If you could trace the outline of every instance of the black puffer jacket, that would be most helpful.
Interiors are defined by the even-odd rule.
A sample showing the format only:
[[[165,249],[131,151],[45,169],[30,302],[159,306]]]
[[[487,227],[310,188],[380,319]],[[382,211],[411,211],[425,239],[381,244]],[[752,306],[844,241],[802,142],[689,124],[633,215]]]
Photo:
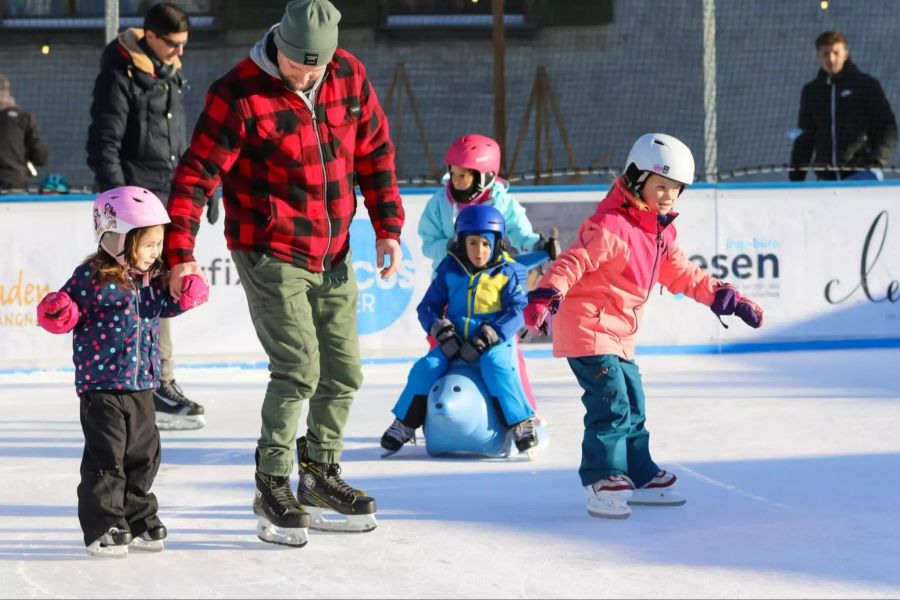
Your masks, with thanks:
[[[0,103],[0,189],[26,189],[29,174],[26,162],[31,161],[35,166],[44,166],[48,160],[48,149],[42,138],[35,119],[31,114],[14,105],[5,107]]]
[[[183,97],[186,84],[178,62],[171,68],[161,68],[158,60],[154,62],[148,54],[141,29],[128,29],[106,47],[101,58],[101,70],[95,82],[87,146],[88,164],[94,172],[96,183],[100,191],[123,185],[134,185],[150,189],[166,202],[174,168],[187,146]]]
[[[836,167],[877,168],[889,165],[898,137],[896,120],[878,80],[862,72],[848,59],[843,68],[837,75],[831,76],[821,69],[815,79],[805,85],[802,91],[798,122],[798,128],[803,131],[794,141],[790,163],[792,169],[789,174],[791,180],[798,181],[805,179],[807,167],[812,163],[813,167]],[[841,171],[816,171],[818,178],[828,180],[843,179],[858,171],[849,169]]]

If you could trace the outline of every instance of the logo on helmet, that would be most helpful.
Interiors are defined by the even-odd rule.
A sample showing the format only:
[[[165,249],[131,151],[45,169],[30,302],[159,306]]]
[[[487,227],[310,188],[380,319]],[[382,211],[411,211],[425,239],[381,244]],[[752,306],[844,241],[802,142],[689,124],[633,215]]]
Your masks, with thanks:
[[[658,173],[660,173],[664,175],[668,174],[670,168],[668,165],[664,165],[656,163],[654,163],[653,166],[653,170]]]

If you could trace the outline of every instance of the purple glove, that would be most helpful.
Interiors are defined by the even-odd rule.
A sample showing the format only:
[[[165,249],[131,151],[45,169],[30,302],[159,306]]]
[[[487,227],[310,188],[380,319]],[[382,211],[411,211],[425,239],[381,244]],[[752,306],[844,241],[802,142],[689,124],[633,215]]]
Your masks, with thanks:
[[[79,311],[77,306],[66,292],[50,292],[43,298],[37,307],[37,321],[40,326],[51,333],[58,334],[66,333],[72,330],[78,322],[79,316]]]
[[[718,288],[710,308],[717,316],[736,315],[748,325],[754,328],[762,327],[764,316],[763,309],[753,301],[743,296],[730,284],[723,283]]]
[[[184,277],[182,281],[181,291],[181,295],[179,299],[179,305],[182,310],[187,310],[195,307],[208,301],[209,295],[209,288],[205,281],[198,275],[191,274]]]
[[[528,297],[529,302],[525,309],[523,314],[526,325],[531,332],[536,335],[541,334],[548,335],[550,331],[549,317],[557,312],[562,298],[560,292],[554,288],[550,287],[548,288],[538,288],[529,292]]]

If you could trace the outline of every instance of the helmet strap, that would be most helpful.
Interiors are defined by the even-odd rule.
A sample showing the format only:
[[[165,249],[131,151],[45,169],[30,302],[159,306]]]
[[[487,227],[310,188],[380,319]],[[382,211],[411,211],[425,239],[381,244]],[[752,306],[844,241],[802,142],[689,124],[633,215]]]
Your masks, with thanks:
[[[124,266],[126,264],[125,251],[125,240],[126,236],[115,232],[105,232],[102,237],[99,245],[105,252],[115,259],[117,263]]]

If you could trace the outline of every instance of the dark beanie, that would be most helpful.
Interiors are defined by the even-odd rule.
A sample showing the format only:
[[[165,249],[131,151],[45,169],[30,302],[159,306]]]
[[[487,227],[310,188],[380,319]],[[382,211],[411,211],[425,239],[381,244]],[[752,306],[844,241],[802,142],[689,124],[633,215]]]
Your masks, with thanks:
[[[339,12],[329,0],[292,0],[287,6],[283,17],[273,35],[277,47],[290,61],[309,66],[325,66],[332,58],[338,43],[338,24],[341,16]]]

